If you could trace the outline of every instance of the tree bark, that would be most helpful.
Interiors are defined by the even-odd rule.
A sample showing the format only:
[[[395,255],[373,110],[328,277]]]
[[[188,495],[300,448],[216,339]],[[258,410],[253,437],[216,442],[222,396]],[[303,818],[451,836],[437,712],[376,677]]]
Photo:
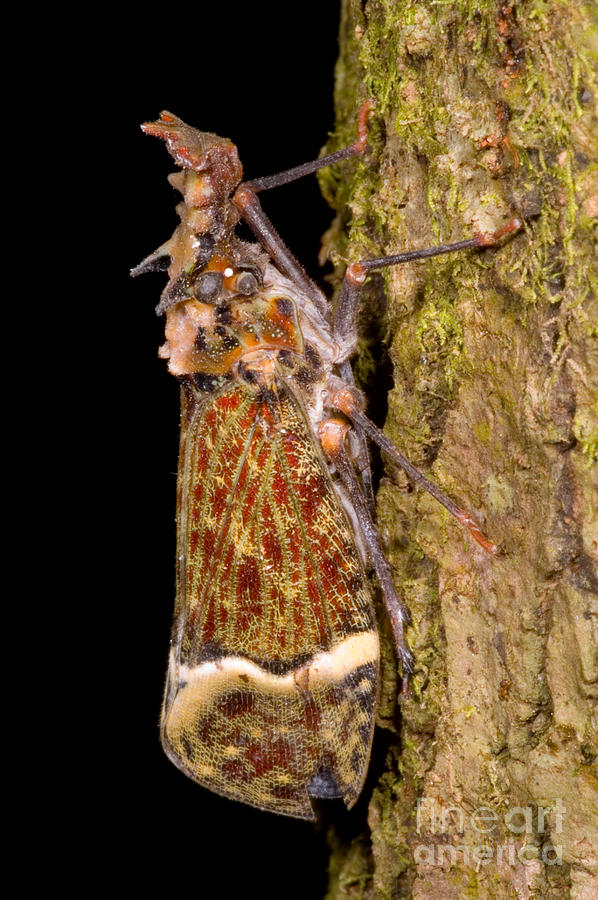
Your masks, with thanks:
[[[380,709],[381,724],[392,734],[385,767],[371,795],[362,834],[351,842],[332,832],[329,898],[588,898],[598,896],[596,729],[597,514],[598,384],[595,225],[598,212],[597,76],[591,65],[590,3],[574,0],[416,2],[412,0],[343,0],[336,96],[337,130],[327,150],[352,142],[359,103],[369,95],[375,100],[369,158],[322,175],[322,189],[338,215],[323,244],[336,263],[453,241],[496,229],[515,214],[525,219],[525,229],[499,247],[399,266],[370,279],[363,311],[364,333],[357,373],[370,397],[381,393],[383,345],[394,369],[384,429],[409,458],[480,520],[488,536],[504,548],[499,558],[486,556],[433,500],[387,466],[378,495],[378,521],[398,587],[413,614],[408,636],[417,664],[410,691],[397,706],[395,665],[388,649]]]

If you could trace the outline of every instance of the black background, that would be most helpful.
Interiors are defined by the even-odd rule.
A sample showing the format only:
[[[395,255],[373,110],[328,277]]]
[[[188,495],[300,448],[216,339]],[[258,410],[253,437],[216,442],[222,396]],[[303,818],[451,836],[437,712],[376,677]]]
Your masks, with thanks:
[[[142,134],[138,124],[168,109],[198,128],[231,138],[238,146],[247,179],[273,173],[317,156],[333,125],[333,90],[339,18],[339,2],[304,0],[300,4],[237,3],[161,10],[165,20],[102,33],[101,51],[87,60],[85,47],[77,48],[71,79],[81,77],[86,101],[78,111],[88,127],[95,163],[81,160],[82,198],[93,194],[94,253],[86,271],[88,290],[96,305],[86,313],[96,337],[97,357],[87,369],[104,423],[95,436],[103,469],[97,503],[109,509],[90,577],[101,585],[102,601],[94,608],[89,630],[100,636],[97,653],[101,710],[91,726],[100,749],[99,760],[84,778],[101,786],[97,799],[86,801],[85,819],[93,824],[88,843],[92,871],[137,896],[153,888],[188,897],[319,898],[325,893],[327,852],[326,830],[334,819],[349,836],[364,820],[364,800],[350,813],[333,803],[317,825],[264,813],[218,797],[194,785],[166,759],[159,744],[158,725],[174,596],[175,478],[178,438],[178,386],[157,354],[165,323],[153,313],[166,277],[160,273],[129,280],[128,270],[169,237],[176,224],[174,208],[179,196],[165,180],[175,167],[162,142]],[[320,278],[317,262],[320,238],[334,215],[321,198],[314,176],[264,195],[263,204],[283,237],[313,275]],[[83,231],[89,215],[74,218]],[[72,213],[77,210],[77,198],[71,194]],[[77,163],[76,149],[71,149],[71,163]]]

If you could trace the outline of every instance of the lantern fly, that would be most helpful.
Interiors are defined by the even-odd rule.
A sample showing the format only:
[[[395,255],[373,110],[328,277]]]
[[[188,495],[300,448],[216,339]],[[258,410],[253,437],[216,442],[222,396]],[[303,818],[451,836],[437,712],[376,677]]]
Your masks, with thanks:
[[[177,209],[181,221],[171,238],[131,273],[168,269],[168,281],[156,310],[166,318],[166,341],[159,352],[181,384],[182,412],[177,504],[177,592],[168,674],[162,714],[162,742],[169,759],[193,780],[219,794],[283,815],[314,819],[311,799],[341,797],[350,808],[362,790],[371,748],[378,689],[379,638],[366,569],[374,569],[392,626],[404,683],[414,664],[403,634],[409,614],[397,594],[371,513],[373,503],[366,439],[373,440],[409,477],[434,495],[461,522],[488,553],[497,551],[471,517],[413,467],[364,414],[364,399],[354,383],[350,363],[357,341],[356,318],[360,289],[370,271],[416,259],[491,244],[522,226],[515,218],[493,234],[442,246],[356,262],[347,268],[336,313],[281,240],[261,208],[257,194],[366,151],[370,102],[358,114],[358,138],[352,146],[280,174],[243,183],[238,151],[231,141],[195,130],[170,113],[142,126],[146,133],[162,138],[181,170],[168,179],[184,198]],[[243,218],[258,239],[248,244],[234,230]]]

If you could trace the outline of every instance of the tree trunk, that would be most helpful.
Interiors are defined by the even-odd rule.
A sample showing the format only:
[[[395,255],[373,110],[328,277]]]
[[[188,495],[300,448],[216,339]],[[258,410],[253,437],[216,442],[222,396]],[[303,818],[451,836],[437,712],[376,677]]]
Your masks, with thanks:
[[[349,180],[339,183],[341,166],[321,177],[322,190],[339,214],[324,243],[337,262],[388,254],[494,231],[515,214],[525,219],[525,229],[498,247],[400,266],[370,279],[363,316],[366,335],[356,372],[371,397],[383,389],[382,345],[395,369],[384,429],[409,458],[480,520],[488,536],[504,548],[500,557],[487,556],[433,500],[387,466],[378,496],[378,521],[399,589],[413,614],[408,636],[417,670],[397,713],[395,664],[384,666],[381,724],[392,733],[385,769],[369,798],[366,830],[352,842],[332,833],[329,898],[588,898],[598,896],[595,715],[597,686],[596,611],[598,388],[596,277],[592,224],[598,212],[597,79],[590,67],[590,5],[576,0],[414,2],[410,0],[343,0],[340,57],[337,70],[337,130],[329,150],[353,141],[357,108],[366,96],[374,97],[370,157],[356,165],[344,164]],[[386,308],[385,331],[375,326]]]

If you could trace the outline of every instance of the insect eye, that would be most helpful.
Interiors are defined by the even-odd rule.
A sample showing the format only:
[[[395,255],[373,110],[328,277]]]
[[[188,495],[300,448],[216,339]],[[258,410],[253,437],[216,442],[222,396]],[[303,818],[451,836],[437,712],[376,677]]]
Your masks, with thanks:
[[[239,293],[246,296],[253,294],[258,290],[258,281],[254,274],[250,272],[241,272],[236,279],[236,288]]]
[[[221,273],[215,271],[203,272],[197,279],[193,289],[194,294],[198,299],[206,301],[211,301],[218,297],[221,292],[223,283],[223,277]]]

